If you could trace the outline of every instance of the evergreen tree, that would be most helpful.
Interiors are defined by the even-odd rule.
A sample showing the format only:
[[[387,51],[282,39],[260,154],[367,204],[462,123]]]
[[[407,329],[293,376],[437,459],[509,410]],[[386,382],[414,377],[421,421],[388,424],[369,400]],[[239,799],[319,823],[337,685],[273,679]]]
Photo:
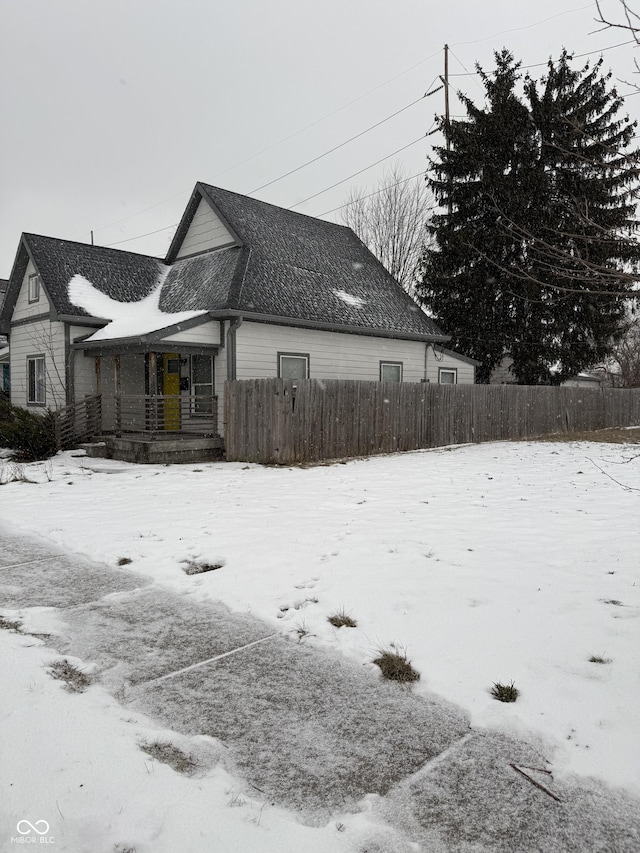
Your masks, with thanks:
[[[468,118],[441,126],[449,145],[437,148],[429,182],[443,210],[429,225],[436,244],[424,252],[420,293],[425,305],[453,338],[453,345],[482,362],[477,381],[485,382],[506,353],[513,359],[512,371],[520,383],[558,382],[606,356],[621,325],[625,309],[625,296],[634,281],[629,272],[640,260],[640,250],[632,235],[634,229],[632,196],[638,181],[638,152],[625,153],[635,126],[617,115],[622,103],[597,64],[593,69],[571,70],[569,56],[564,52],[556,65],[551,61],[540,85],[529,78],[524,81],[524,99],[518,94],[519,67],[508,50],[496,54],[496,69],[490,77],[478,68],[487,95],[484,109],[463,98]]]

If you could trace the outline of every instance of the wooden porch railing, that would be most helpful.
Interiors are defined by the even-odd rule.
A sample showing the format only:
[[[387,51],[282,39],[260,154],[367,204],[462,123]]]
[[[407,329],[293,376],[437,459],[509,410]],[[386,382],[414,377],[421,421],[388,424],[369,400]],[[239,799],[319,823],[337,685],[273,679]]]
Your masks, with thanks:
[[[58,410],[53,413],[56,443],[57,448],[61,450],[68,449],[83,441],[87,441],[94,435],[100,433],[102,428],[101,394],[86,397],[82,400]]]
[[[114,424],[115,434],[132,433],[142,434],[146,436],[159,436],[174,433],[185,433],[203,435],[218,435],[218,397],[191,395],[115,395],[114,400]]]

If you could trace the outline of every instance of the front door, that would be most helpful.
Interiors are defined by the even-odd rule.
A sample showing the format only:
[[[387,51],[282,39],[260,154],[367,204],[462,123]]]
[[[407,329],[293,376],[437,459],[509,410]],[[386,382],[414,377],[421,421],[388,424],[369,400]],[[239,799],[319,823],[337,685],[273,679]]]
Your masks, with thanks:
[[[165,399],[163,408],[164,424],[164,429],[170,431],[179,431],[181,426],[180,389],[180,358],[178,353],[164,353],[162,357],[162,393]]]

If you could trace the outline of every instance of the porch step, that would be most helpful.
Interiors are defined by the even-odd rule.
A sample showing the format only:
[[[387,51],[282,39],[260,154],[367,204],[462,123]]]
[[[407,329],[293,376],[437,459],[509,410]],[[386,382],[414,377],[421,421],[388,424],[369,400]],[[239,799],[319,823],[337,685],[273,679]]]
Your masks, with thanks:
[[[86,450],[88,455],[142,464],[165,464],[213,461],[222,458],[224,449],[223,439],[219,436],[203,437],[193,437],[183,436],[173,439],[169,439],[163,436],[161,439],[149,438],[107,436],[104,440],[104,445],[101,453]]]
[[[84,450],[87,457],[92,458],[106,458],[107,453],[105,441],[97,441],[89,443],[83,443],[78,446],[78,449]]]

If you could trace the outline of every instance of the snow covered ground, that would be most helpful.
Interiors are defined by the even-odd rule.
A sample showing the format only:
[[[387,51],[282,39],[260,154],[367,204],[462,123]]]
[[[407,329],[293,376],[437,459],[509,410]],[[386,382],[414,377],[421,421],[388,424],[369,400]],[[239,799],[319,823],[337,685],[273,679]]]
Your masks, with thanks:
[[[525,441],[442,449],[305,469],[217,463],[166,467],[131,465],[64,453],[49,462],[15,468],[0,458],[0,481],[21,473],[33,482],[7,482],[0,489],[0,529],[37,535],[89,558],[115,566],[122,557],[132,561],[127,568],[201,600],[222,600],[233,609],[259,616],[279,631],[305,634],[303,642],[332,649],[369,667],[377,649],[396,643],[422,675],[414,690],[456,702],[477,729],[495,730],[535,742],[550,762],[556,779],[591,776],[640,797],[640,559],[640,446]],[[1,631],[0,640],[13,654],[3,654],[1,675],[14,705],[3,721],[10,759],[18,760],[25,731],[41,763],[17,771],[15,785],[30,790],[30,821],[40,820],[38,795],[50,774],[85,766],[88,753],[107,797],[122,796],[122,828],[144,824],[155,803],[167,802],[167,821],[152,850],[196,849],[215,823],[217,850],[348,850],[354,835],[337,831],[335,821],[323,828],[304,827],[285,811],[246,803],[238,810],[231,805],[239,785],[219,766],[200,779],[182,777],[157,762],[140,763],[137,743],[151,723],[138,715],[133,724],[123,720],[117,703],[101,690],[70,696],[41,667],[53,654],[32,638]],[[69,851],[100,850],[99,802],[86,801],[86,834]],[[497,703],[489,693],[494,682],[513,682],[521,693],[515,704]],[[219,570],[193,576],[182,571],[189,560],[224,564]],[[52,610],[21,614],[35,630],[48,630]],[[357,620],[357,628],[332,628],[326,617],[343,610]],[[363,812],[361,832],[370,831]]]

